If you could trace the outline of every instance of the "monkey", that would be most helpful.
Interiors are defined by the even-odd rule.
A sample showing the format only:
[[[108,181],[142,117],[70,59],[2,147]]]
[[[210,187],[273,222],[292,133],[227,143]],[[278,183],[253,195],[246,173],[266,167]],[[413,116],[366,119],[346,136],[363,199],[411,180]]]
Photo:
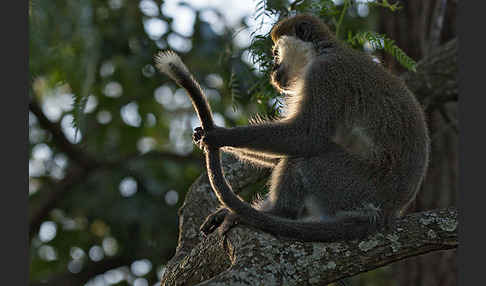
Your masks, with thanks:
[[[281,118],[252,125],[227,128],[216,126],[213,121],[210,107],[200,86],[178,56],[171,51],[161,52],[155,57],[156,66],[186,90],[191,99],[202,126],[194,129],[193,142],[204,150],[208,175],[212,188],[223,206],[206,218],[200,229],[206,236],[217,229],[224,235],[235,225],[242,224],[267,232],[277,237],[302,241],[319,242],[360,239],[386,226],[391,226],[404,212],[415,197],[424,179],[428,167],[430,140],[424,114],[420,104],[402,80],[391,73],[365,53],[351,48],[337,38],[320,18],[309,14],[300,14],[276,22],[270,33],[273,44],[274,65],[270,73],[271,84],[284,96],[285,105]],[[258,165],[272,168],[268,196],[249,205],[235,194],[223,176],[220,160],[220,150],[226,150]]]

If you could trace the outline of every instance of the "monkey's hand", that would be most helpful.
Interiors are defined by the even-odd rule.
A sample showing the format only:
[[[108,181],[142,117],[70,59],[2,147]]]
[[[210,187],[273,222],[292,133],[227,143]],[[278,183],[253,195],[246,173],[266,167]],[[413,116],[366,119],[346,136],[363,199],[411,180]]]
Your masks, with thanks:
[[[219,233],[224,236],[232,227],[238,224],[238,216],[230,211],[230,210],[226,208],[222,208],[213,213],[207,217],[203,224],[201,225],[200,230],[204,235],[208,235],[212,232],[219,227]]]
[[[215,148],[220,147],[222,146],[218,140],[218,139],[222,137],[222,133],[225,128],[219,127],[214,127],[211,131],[207,132],[200,127],[198,127],[194,129],[193,137],[193,141],[199,148],[203,150],[206,147],[211,147]]]
[[[203,142],[202,138],[204,137],[206,133],[205,132],[202,128],[203,127],[198,127],[194,129],[194,132],[192,136],[193,140],[193,143],[197,146],[202,150],[204,149],[204,147],[202,143]]]

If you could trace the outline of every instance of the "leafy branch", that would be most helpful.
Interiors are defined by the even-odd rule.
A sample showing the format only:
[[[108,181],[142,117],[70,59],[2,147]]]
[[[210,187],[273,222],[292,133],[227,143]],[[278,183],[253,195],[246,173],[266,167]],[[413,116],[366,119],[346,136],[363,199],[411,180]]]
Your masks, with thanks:
[[[388,53],[392,55],[400,64],[406,68],[411,71],[416,72],[416,62],[411,58],[401,49],[396,45],[394,41],[383,34],[380,34],[368,31],[363,32],[358,32],[353,36],[351,32],[348,33],[348,37],[347,42],[354,46],[361,46],[367,43],[375,50],[383,50]]]

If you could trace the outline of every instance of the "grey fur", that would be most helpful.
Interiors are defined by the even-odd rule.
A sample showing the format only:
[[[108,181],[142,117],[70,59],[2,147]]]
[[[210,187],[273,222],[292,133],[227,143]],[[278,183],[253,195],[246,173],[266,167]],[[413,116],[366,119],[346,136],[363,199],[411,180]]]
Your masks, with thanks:
[[[272,38],[279,53],[272,76],[272,84],[286,94],[287,109],[283,118],[248,126],[229,128],[215,127],[195,130],[194,141],[207,151],[208,174],[214,190],[225,207],[208,217],[201,228],[204,233],[210,233],[221,225],[220,230],[224,233],[238,222],[258,228],[278,236],[307,241],[330,241],[359,238],[376,230],[400,216],[415,196],[424,178],[427,168],[429,152],[429,138],[422,109],[412,94],[398,77],[392,75],[368,56],[342,45],[318,18],[308,15],[300,15],[279,22],[272,31]],[[224,148],[254,164],[273,168],[270,183],[270,193],[264,201],[254,203],[253,208],[234,195],[224,179],[217,161],[219,157],[209,155],[220,148]]]

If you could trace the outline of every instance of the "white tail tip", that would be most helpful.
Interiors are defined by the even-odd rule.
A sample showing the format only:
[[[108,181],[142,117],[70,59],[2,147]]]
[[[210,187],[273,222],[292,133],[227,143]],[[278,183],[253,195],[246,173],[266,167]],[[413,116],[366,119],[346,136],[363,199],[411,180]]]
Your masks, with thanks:
[[[185,65],[180,58],[174,51],[170,50],[164,50],[166,51],[161,51],[154,56],[154,60],[157,68],[162,72],[168,75],[173,78],[174,78],[174,76],[170,67],[171,64],[177,67],[186,72],[188,72],[188,71]]]

